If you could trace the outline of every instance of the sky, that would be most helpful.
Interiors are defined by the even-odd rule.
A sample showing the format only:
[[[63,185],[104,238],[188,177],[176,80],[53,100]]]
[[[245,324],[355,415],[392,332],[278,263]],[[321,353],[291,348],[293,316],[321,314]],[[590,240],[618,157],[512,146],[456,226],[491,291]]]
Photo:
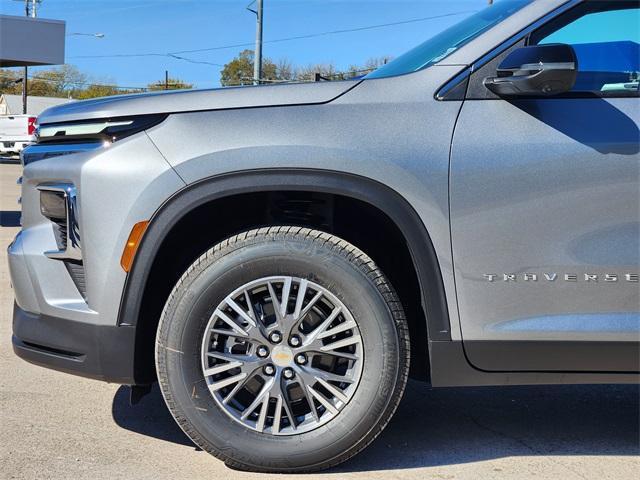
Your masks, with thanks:
[[[114,84],[125,87],[141,87],[164,78],[164,72],[193,84],[197,88],[218,87],[221,67],[244,49],[251,48],[255,40],[256,16],[245,9],[251,0],[43,0],[38,9],[38,17],[65,20],[67,29],[66,62],[75,65],[95,82]],[[264,0],[264,56],[276,60],[285,58],[297,66],[331,61],[341,70],[352,64],[363,64],[369,58],[387,55],[397,56],[437,33],[487,5],[487,0]],[[271,42],[285,38],[406,21],[410,23],[287,41]],[[13,0],[0,0],[0,14],[24,15],[24,2]],[[72,33],[105,33],[102,39]],[[165,56],[175,52],[190,61]],[[34,73],[43,68],[33,68]]]

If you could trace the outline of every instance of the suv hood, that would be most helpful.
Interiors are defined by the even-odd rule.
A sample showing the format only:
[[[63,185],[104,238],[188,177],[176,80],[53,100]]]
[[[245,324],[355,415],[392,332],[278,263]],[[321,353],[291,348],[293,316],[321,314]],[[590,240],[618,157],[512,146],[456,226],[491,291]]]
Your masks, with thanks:
[[[186,112],[272,106],[302,105],[327,103],[356,86],[362,80],[349,80],[345,81],[271,85],[265,86],[232,87],[202,90],[188,90],[114,96],[69,103],[47,109],[38,118],[38,124],[43,124],[150,114]]]

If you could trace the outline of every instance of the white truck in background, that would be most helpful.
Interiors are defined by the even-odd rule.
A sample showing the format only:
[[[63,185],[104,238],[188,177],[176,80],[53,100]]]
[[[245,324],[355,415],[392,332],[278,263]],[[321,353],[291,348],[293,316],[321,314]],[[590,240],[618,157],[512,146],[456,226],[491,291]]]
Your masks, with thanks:
[[[25,114],[27,115],[0,115],[0,155],[18,154],[28,145],[35,142],[34,136],[36,125],[36,116]]]

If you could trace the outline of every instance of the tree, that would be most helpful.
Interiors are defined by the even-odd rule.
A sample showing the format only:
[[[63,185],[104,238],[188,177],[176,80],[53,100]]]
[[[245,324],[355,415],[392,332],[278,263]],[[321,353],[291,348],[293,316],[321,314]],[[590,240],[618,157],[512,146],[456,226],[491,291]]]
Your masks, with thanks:
[[[386,63],[392,58],[388,56],[369,58],[364,65],[352,65],[340,72],[333,62],[312,64],[305,67],[294,67],[288,59],[281,59],[274,63],[270,58],[263,59],[262,77],[261,81],[265,83],[285,81],[311,82],[316,80],[317,75],[326,80],[342,80],[365,75]],[[250,50],[244,50],[222,68],[220,81],[223,86],[249,85],[254,83],[253,76],[254,52]]]
[[[81,90],[77,91],[73,97],[80,100],[93,98],[110,96],[128,93],[132,91],[119,89],[110,85],[92,84]]]
[[[295,80],[295,70],[291,62],[287,59],[280,59],[276,65],[276,75],[278,80],[286,81]]]
[[[387,55],[382,56],[369,58],[365,63],[364,69],[372,71],[383,65],[389,63],[394,57]]]
[[[81,72],[74,65],[63,65],[54,69],[42,71],[34,71],[29,82],[29,94],[36,96],[67,97],[71,95],[74,90],[79,90],[83,88],[87,82],[87,75]]]
[[[22,76],[16,71],[8,69],[0,69],[0,94],[6,93],[7,94],[20,94],[22,90],[22,86],[21,82]]]
[[[170,77],[167,81],[162,80],[148,84],[147,88],[151,91],[170,90],[189,89],[193,89],[193,84],[188,83],[178,78],[174,78]]]
[[[226,64],[221,72],[221,77],[220,81],[223,86],[231,86],[248,85],[253,84],[254,64],[254,51],[248,49],[243,51],[236,57]],[[291,63],[286,60],[281,60],[278,65],[268,58],[263,58],[262,67],[262,76],[261,80],[266,82],[282,80],[289,80],[292,78],[284,78],[280,75],[280,71],[286,76],[292,77],[293,73]]]
[[[342,79],[334,63],[319,63],[317,64],[312,64],[305,67],[296,68],[295,77],[296,81],[309,82],[315,81],[316,75],[319,74],[322,78],[335,80]]]

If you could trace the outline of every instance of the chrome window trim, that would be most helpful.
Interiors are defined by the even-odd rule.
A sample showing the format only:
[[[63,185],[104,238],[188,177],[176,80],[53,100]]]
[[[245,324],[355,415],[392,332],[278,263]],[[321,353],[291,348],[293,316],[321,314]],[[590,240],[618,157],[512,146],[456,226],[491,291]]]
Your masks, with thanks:
[[[437,101],[446,101],[445,97],[448,92],[457,86],[459,82],[469,76],[475,71],[483,66],[512,46],[540,27],[584,1],[585,0],[571,0],[566,3],[558,7],[553,11],[548,13],[506,40],[473,62],[464,69],[449,80],[441,87],[440,87],[434,96]]]

